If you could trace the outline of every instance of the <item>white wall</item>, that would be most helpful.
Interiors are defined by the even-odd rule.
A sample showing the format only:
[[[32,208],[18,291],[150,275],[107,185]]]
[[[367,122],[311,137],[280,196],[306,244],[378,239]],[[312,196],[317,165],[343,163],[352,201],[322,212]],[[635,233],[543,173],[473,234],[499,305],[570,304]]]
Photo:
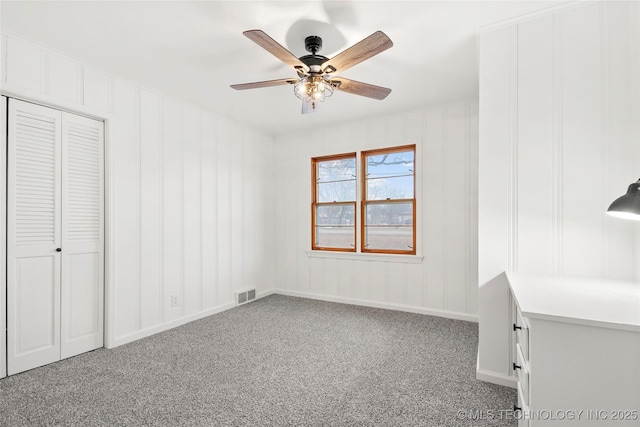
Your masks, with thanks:
[[[273,142],[271,138],[216,115],[77,62],[56,52],[10,35],[2,35],[0,88],[3,93],[66,109],[106,120],[107,246],[106,294],[107,308],[107,346],[115,346],[233,306],[233,291],[256,286],[258,293],[273,289],[273,186]],[[172,295],[178,296],[179,306],[171,307]]]
[[[477,312],[477,215],[477,101],[456,104],[334,126],[328,129],[276,138],[275,153],[277,164],[275,184],[276,216],[276,274],[275,283],[276,291],[285,294],[475,320]],[[311,157],[342,153],[416,143],[417,256],[379,256],[364,254],[311,253]]]
[[[625,192],[628,185],[640,176],[640,2],[593,2],[557,11],[552,14],[489,30],[479,35],[480,59],[479,236],[479,319],[480,323],[479,376],[505,382],[510,375],[508,294],[502,271],[633,279],[640,279],[638,267],[640,244],[638,224],[609,217],[605,213],[610,203]]]

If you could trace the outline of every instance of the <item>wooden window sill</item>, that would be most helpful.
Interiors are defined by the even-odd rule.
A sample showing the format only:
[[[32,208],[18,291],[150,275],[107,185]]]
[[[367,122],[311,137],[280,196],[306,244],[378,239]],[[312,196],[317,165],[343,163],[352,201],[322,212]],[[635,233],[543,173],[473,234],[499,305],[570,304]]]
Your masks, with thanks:
[[[340,259],[360,261],[373,261],[386,262],[409,263],[423,263],[424,256],[418,255],[388,254],[353,252],[330,251],[314,250],[308,250],[304,252],[310,258],[321,258]]]

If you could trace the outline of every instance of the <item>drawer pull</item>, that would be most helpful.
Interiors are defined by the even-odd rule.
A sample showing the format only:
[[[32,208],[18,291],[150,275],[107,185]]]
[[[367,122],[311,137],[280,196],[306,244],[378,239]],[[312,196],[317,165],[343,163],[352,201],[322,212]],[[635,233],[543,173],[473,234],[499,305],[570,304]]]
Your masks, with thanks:
[[[513,327],[513,331],[520,330],[523,328],[521,326],[517,326],[514,322]]]
[[[514,361],[513,364],[513,370],[519,369],[523,368],[519,365],[517,365]]]

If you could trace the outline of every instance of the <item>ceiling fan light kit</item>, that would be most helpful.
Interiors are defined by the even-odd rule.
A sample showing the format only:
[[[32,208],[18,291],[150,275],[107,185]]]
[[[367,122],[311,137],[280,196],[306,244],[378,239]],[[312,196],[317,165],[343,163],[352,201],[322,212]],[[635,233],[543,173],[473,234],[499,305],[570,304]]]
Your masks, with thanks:
[[[237,90],[241,90],[290,84],[294,85],[294,93],[302,102],[302,113],[306,114],[316,110],[317,102],[322,102],[333,94],[334,89],[349,93],[380,100],[384,99],[392,91],[390,89],[331,75],[334,73],[343,71],[393,46],[392,42],[382,31],[378,31],[330,59],[317,53],[322,47],[322,38],[316,35],[305,37],[305,48],[310,54],[298,58],[274,40],[261,30],[249,30],[242,33],[247,37],[271,53],[286,64],[293,67],[298,75],[298,79],[281,79],[251,83],[230,85]]]
[[[315,110],[317,101],[322,102],[333,94],[334,89],[331,80],[326,76],[305,76],[307,77],[302,77],[297,80],[294,86],[294,94],[304,102],[302,103],[310,104],[311,109]]]

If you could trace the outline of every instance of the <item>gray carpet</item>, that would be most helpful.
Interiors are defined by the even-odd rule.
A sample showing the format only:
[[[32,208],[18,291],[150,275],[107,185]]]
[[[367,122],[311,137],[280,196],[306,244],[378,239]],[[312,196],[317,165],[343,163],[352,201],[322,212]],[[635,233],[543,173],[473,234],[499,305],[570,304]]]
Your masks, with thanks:
[[[101,349],[0,380],[0,425],[148,426],[516,426],[509,412],[499,414],[512,408],[516,399],[515,390],[475,380],[478,324],[429,316],[273,295],[246,305],[110,350]],[[462,419],[457,411],[480,418],[476,420]]]

